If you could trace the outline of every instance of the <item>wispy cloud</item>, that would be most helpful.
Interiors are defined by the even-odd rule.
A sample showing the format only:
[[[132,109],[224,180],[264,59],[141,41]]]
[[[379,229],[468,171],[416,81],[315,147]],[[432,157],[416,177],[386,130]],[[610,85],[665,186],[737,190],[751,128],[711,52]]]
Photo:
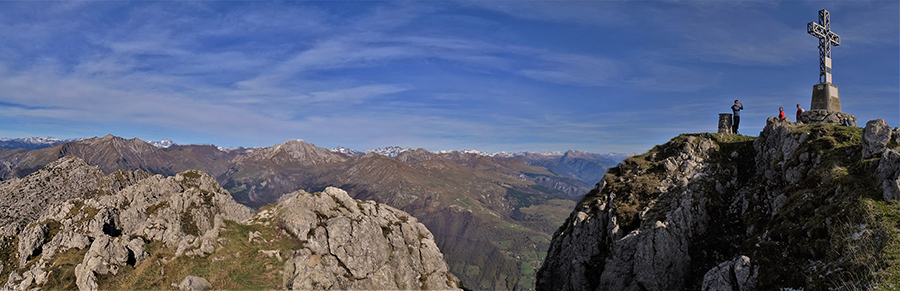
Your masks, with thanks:
[[[315,103],[330,103],[338,105],[356,104],[361,103],[368,99],[376,97],[410,90],[408,86],[392,85],[370,85],[331,91],[323,91],[313,92],[303,97],[294,97],[300,99],[304,102]]]
[[[590,25],[620,25],[633,21],[623,4],[616,1],[531,1],[526,5],[513,1],[467,1],[465,4],[504,13],[519,18],[552,22],[575,23]]]
[[[524,76],[538,80],[554,83],[590,86],[600,86],[609,85],[611,80],[618,77],[624,66],[620,62],[605,58],[582,55],[566,54],[551,54],[538,57],[537,68],[519,70],[518,73]]]
[[[716,115],[719,99],[747,96],[759,106],[768,106],[789,84],[762,86],[735,94],[735,82],[749,75],[757,80],[781,76],[815,56],[815,40],[803,31],[803,25],[816,15],[814,10],[802,17],[791,15],[803,6],[792,2],[742,2],[737,4],[713,2],[532,1],[520,2],[481,2],[77,2],[0,2],[0,120],[43,130],[68,122],[82,124],[79,133],[119,128],[125,131],[178,135],[199,142],[225,141],[231,145],[265,145],[297,137],[323,144],[368,147],[407,142],[408,146],[438,149],[477,148],[487,150],[566,150],[558,145],[585,150],[607,147],[647,147],[675,133],[705,129],[705,119],[693,115]],[[897,53],[896,3],[850,4],[835,10],[847,10],[841,33],[853,53],[854,70],[877,70],[896,77],[896,70],[865,54]],[[842,94],[862,85],[887,89],[870,93],[870,99],[860,98],[856,108],[867,108],[886,96],[896,99],[896,83],[870,78],[870,84],[841,84]],[[808,98],[808,84],[793,94]]]

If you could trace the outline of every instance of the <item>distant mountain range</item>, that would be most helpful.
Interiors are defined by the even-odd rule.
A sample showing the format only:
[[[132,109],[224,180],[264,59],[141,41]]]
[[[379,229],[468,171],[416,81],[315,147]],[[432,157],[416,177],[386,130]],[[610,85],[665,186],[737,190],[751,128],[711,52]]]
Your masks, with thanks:
[[[9,149],[14,149],[23,148],[28,150],[32,150],[50,147],[73,141],[81,140],[79,139],[61,139],[50,137],[31,137],[27,138],[0,138],[0,148]]]
[[[570,192],[574,195],[580,195],[589,190],[589,186],[601,180],[603,175],[610,167],[614,166],[629,156],[628,154],[605,153],[607,154],[590,153],[572,150],[564,152],[525,152],[511,153],[505,152],[493,153],[474,150],[460,150],[461,153],[518,160],[530,165],[543,167],[558,175],[581,180],[589,185]],[[83,139],[59,139],[51,137],[30,137],[28,138],[0,138],[0,149],[17,149],[36,150],[55,146],[70,142],[78,141]],[[404,152],[413,151],[411,147],[390,146],[360,151],[339,146],[329,150],[349,157],[360,156],[372,153],[394,158]],[[163,149],[180,145],[169,139],[158,141],[145,141],[151,145]],[[220,151],[228,152],[236,150],[241,152],[254,150],[250,148],[231,148],[215,147]],[[436,151],[437,154],[447,154],[454,151]]]
[[[363,151],[360,151],[342,147],[339,146],[331,149],[331,151],[343,154],[350,156],[361,156],[370,153],[374,153],[393,158],[397,157],[401,153],[408,151],[412,151],[414,149],[407,147],[405,148],[397,146],[393,146],[377,148]]]
[[[170,176],[186,170],[197,169],[209,174],[240,203],[256,208],[276,202],[282,195],[299,190],[315,192],[332,185],[344,189],[355,199],[372,200],[401,209],[415,216],[431,230],[451,269],[468,289],[521,290],[532,288],[535,269],[540,265],[551,236],[577,201],[597,180],[586,182],[580,178],[605,169],[616,161],[608,156],[571,151],[563,153],[488,154],[476,151],[433,152],[422,149],[391,147],[360,152],[342,148],[329,150],[301,140],[293,140],[269,147],[226,149],[212,145],[180,145],[173,142],[151,143],[108,135],[56,144],[40,143],[43,148],[30,150],[22,145],[12,149],[0,149],[0,180],[19,179],[63,157],[75,156],[109,175],[119,170],[140,171]]]
[[[0,149],[17,149],[22,148],[28,150],[33,150],[46,148],[70,142],[82,140],[84,138],[61,139],[50,137],[29,137],[27,138],[0,138]],[[177,144],[169,139],[158,141],[147,141],[147,143],[159,148],[166,148]]]

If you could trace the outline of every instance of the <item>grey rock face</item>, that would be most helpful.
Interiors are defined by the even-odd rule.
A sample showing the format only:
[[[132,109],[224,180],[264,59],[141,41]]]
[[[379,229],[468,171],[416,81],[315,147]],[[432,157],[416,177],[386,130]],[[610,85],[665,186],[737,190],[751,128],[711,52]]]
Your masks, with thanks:
[[[554,236],[547,258],[537,276],[537,290],[681,290],[685,285],[685,276],[690,269],[691,261],[688,249],[692,240],[706,231],[708,222],[705,206],[707,202],[704,191],[710,190],[688,186],[694,181],[703,178],[714,169],[709,169],[706,160],[710,154],[719,150],[708,138],[690,136],[675,146],[678,150],[660,162],[666,171],[664,178],[654,190],[655,194],[649,205],[664,204],[673,206],[660,213],[652,213],[649,206],[639,214],[640,223],[637,228],[629,231],[624,230],[629,217],[621,217],[617,202],[626,200],[632,193],[620,193],[607,189],[601,183],[580,202],[576,209]],[[619,165],[626,171],[643,171],[638,167],[630,168],[625,165]]]
[[[883,199],[887,201],[892,200],[900,200],[900,150],[894,149],[886,149],[882,154],[877,168],[875,174],[876,181],[882,190]]]
[[[741,256],[731,261],[724,262],[707,272],[703,277],[702,290],[705,291],[731,290],[744,291],[756,291],[756,282],[758,274],[758,266],[751,265],[750,257],[745,256]]]
[[[891,129],[883,119],[877,119],[869,121],[863,131],[863,139],[862,144],[863,158],[869,158],[880,157],[875,174],[876,181],[882,190],[883,200],[896,200],[900,199],[900,149],[897,148],[900,143],[900,128]]]
[[[136,238],[130,241],[125,241],[120,237],[113,238],[105,235],[99,237],[92,243],[81,264],[77,265],[75,269],[76,277],[76,283],[80,290],[97,290],[96,275],[117,274],[120,266],[128,264],[130,259],[135,260],[129,264],[134,265],[146,259],[149,255],[143,252],[143,247],[144,243],[142,239]]]
[[[197,171],[188,171],[169,178],[124,172],[119,172],[106,176],[77,158],[65,158],[23,179],[7,182],[5,190],[15,194],[30,193],[46,193],[51,199],[26,205],[27,215],[12,209],[6,217],[14,226],[31,224],[22,231],[17,248],[19,267],[23,267],[35,257],[40,257],[21,278],[11,276],[7,286],[29,285],[28,281],[40,284],[47,276],[39,276],[55,254],[69,249],[90,247],[81,263],[75,267],[76,285],[83,290],[97,290],[96,275],[116,275],[121,266],[138,264],[150,255],[144,251],[145,241],[162,241],[169,246],[179,246],[179,255],[201,255],[214,251],[203,243],[217,237],[222,220],[243,221],[251,218],[252,212],[248,207],[237,204],[226,191],[220,188],[213,178]],[[40,181],[54,180],[53,175],[65,177],[62,184],[47,184]],[[17,229],[9,226],[5,231]],[[34,213],[43,213],[35,218]]]
[[[875,119],[877,120],[872,120],[866,123],[866,126],[863,131],[863,138],[862,142],[863,158],[868,158],[880,156],[885,150],[889,141],[891,140],[892,134],[892,130],[883,119]]]
[[[832,242],[848,239],[855,249],[859,230],[866,228],[865,214],[849,211],[843,216],[840,211],[873,189],[864,175],[874,175],[885,200],[900,199],[900,130],[890,128],[881,120],[869,121],[859,138],[860,128],[802,125],[770,118],[760,135],[753,140],[713,134],[714,145],[704,145],[705,134],[679,136],[645,154],[626,160],[607,174],[606,183],[587,194],[554,236],[544,264],[538,273],[536,287],[540,290],[771,290],[783,288],[829,289],[836,285],[818,279],[839,273],[847,278],[857,275],[846,270],[856,266],[876,264],[852,262],[844,257],[835,258],[830,256],[838,246]],[[845,218],[853,221],[847,235],[833,232]]]
[[[451,274],[429,231],[413,217],[404,212],[382,204],[352,200],[346,192],[337,188],[329,187],[324,192],[313,194],[300,191],[284,196],[278,206],[281,220],[291,234],[306,241],[305,246],[287,259],[285,266],[284,288],[293,290],[330,289],[459,289],[458,279]]]
[[[798,120],[804,124],[821,124],[844,125],[845,121],[849,123],[849,126],[857,126],[857,120],[855,116],[847,113],[824,110],[809,110],[803,112]]]
[[[80,159],[70,156],[57,160],[25,178],[0,182],[0,193],[7,194],[0,197],[0,235],[9,236],[18,234],[28,223],[40,217],[48,207],[55,203],[63,202],[70,199],[103,195],[114,193],[151,175],[141,171],[134,172],[120,171],[106,176],[98,169],[90,166]]]
[[[27,260],[32,256],[33,252],[37,251],[43,244],[44,237],[47,235],[48,229],[45,225],[37,225],[37,226],[30,228],[20,236],[20,241],[18,246],[19,268],[25,267]]]
[[[58,174],[95,182],[67,181],[68,185],[82,185],[82,196],[66,199],[60,196],[48,202],[33,202],[33,212],[11,220],[24,226],[14,248],[18,263],[4,268],[26,268],[24,273],[12,272],[3,288],[9,290],[23,290],[46,283],[54,256],[70,249],[87,249],[79,264],[74,267],[75,283],[80,290],[98,290],[98,277],[118,275],[124,266],[137,266],[149,258],[145,245],[156,241],[175,251],[174,257],[188,256],[198,260],[231,242],[218,236],[226,221],[280,228],[303,242],[294,251],[260,250],[258,255],[285,261],[283,282],[286,289],[457,289],[460,281],[450,272],[430,232],[407,213],[381,204],[353,200],[342,190],[330,187],[321,193],[311,194],[302,191],[288,195],[273,210],[267,209],[254,215],[250,209],[237,203],[209,175],[196,171],[187,171],[168,178],[160,176],[130,176],[124,172],[109,176],[121,182],[116,185],[94,168],[75,158],[63,160],[60,164],[37,172],[21,180],[4,182],[7,190],[26,189],[35,193],[45,193],[40,180],[57,170]],[[174,287],[186,290],[202,290],[212,288],[204,278],[190,276]],[[268,241],[258,231],[248,237],[250,244]],[[17,240],[12,236],[2,236],[0,247],[5,247]],[[282,223],[269,226],[269,220],[277,217]],[[111,189],[107,193],[96,189]]]

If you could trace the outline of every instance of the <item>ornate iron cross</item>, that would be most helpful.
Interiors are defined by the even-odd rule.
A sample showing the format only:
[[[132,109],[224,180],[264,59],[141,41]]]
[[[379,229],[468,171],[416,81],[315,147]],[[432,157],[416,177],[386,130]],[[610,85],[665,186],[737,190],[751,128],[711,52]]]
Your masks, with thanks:
[[[823,9],[818,12],[818,23],[814,22],[808,22],[807,29],[809,34],[817,37],[819,41],[820,70],[819,81],[821,83],[825,82],[830,83],[832,82],[831,65],[832,65],[831,56],[831,46],[840,46],[840,36],[830,30],[830,15],[828,11]]]

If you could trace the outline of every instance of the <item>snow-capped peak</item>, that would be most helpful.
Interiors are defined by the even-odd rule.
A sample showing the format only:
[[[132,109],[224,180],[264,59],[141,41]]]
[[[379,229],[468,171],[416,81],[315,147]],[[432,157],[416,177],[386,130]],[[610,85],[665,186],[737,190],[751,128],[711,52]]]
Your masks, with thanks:
[[[340,146],[334,148],[330,149],[333,152],[344,154],[352,156],[360,156],[366,154],[363,152],[347,148]]]
[[[71,139],[61,139],[50,137],[30,137],[26,138],[0,138],[0,148],[7,148],[11,149],[22,148],[32,150],[50,147],[69,142],[81,140],[81,138]]]
[[[390,147],[385,147],[367,150],[363,152],[368,153],[374,153],[386,156],[393,158],[397,157],[400,153],[408,151],[412,151],[414,149],[407,147],[403,148],[398,146],[388,146]]]
[[[148,141],[150,144],[158,148],[167,148],[176,144],[175,142],[169,139],[164,139],[166,140],[158,141]]]
[[[414,150],[408,147],[391,146],[372,149],[361,151],[351,149],[340,146],[334,148],[330,149],[331,151],[348,155],[353,156],[361,156],[365,155],[369,153],[374,153],[382,155],[393,158],[397,157],[400,153]]]

